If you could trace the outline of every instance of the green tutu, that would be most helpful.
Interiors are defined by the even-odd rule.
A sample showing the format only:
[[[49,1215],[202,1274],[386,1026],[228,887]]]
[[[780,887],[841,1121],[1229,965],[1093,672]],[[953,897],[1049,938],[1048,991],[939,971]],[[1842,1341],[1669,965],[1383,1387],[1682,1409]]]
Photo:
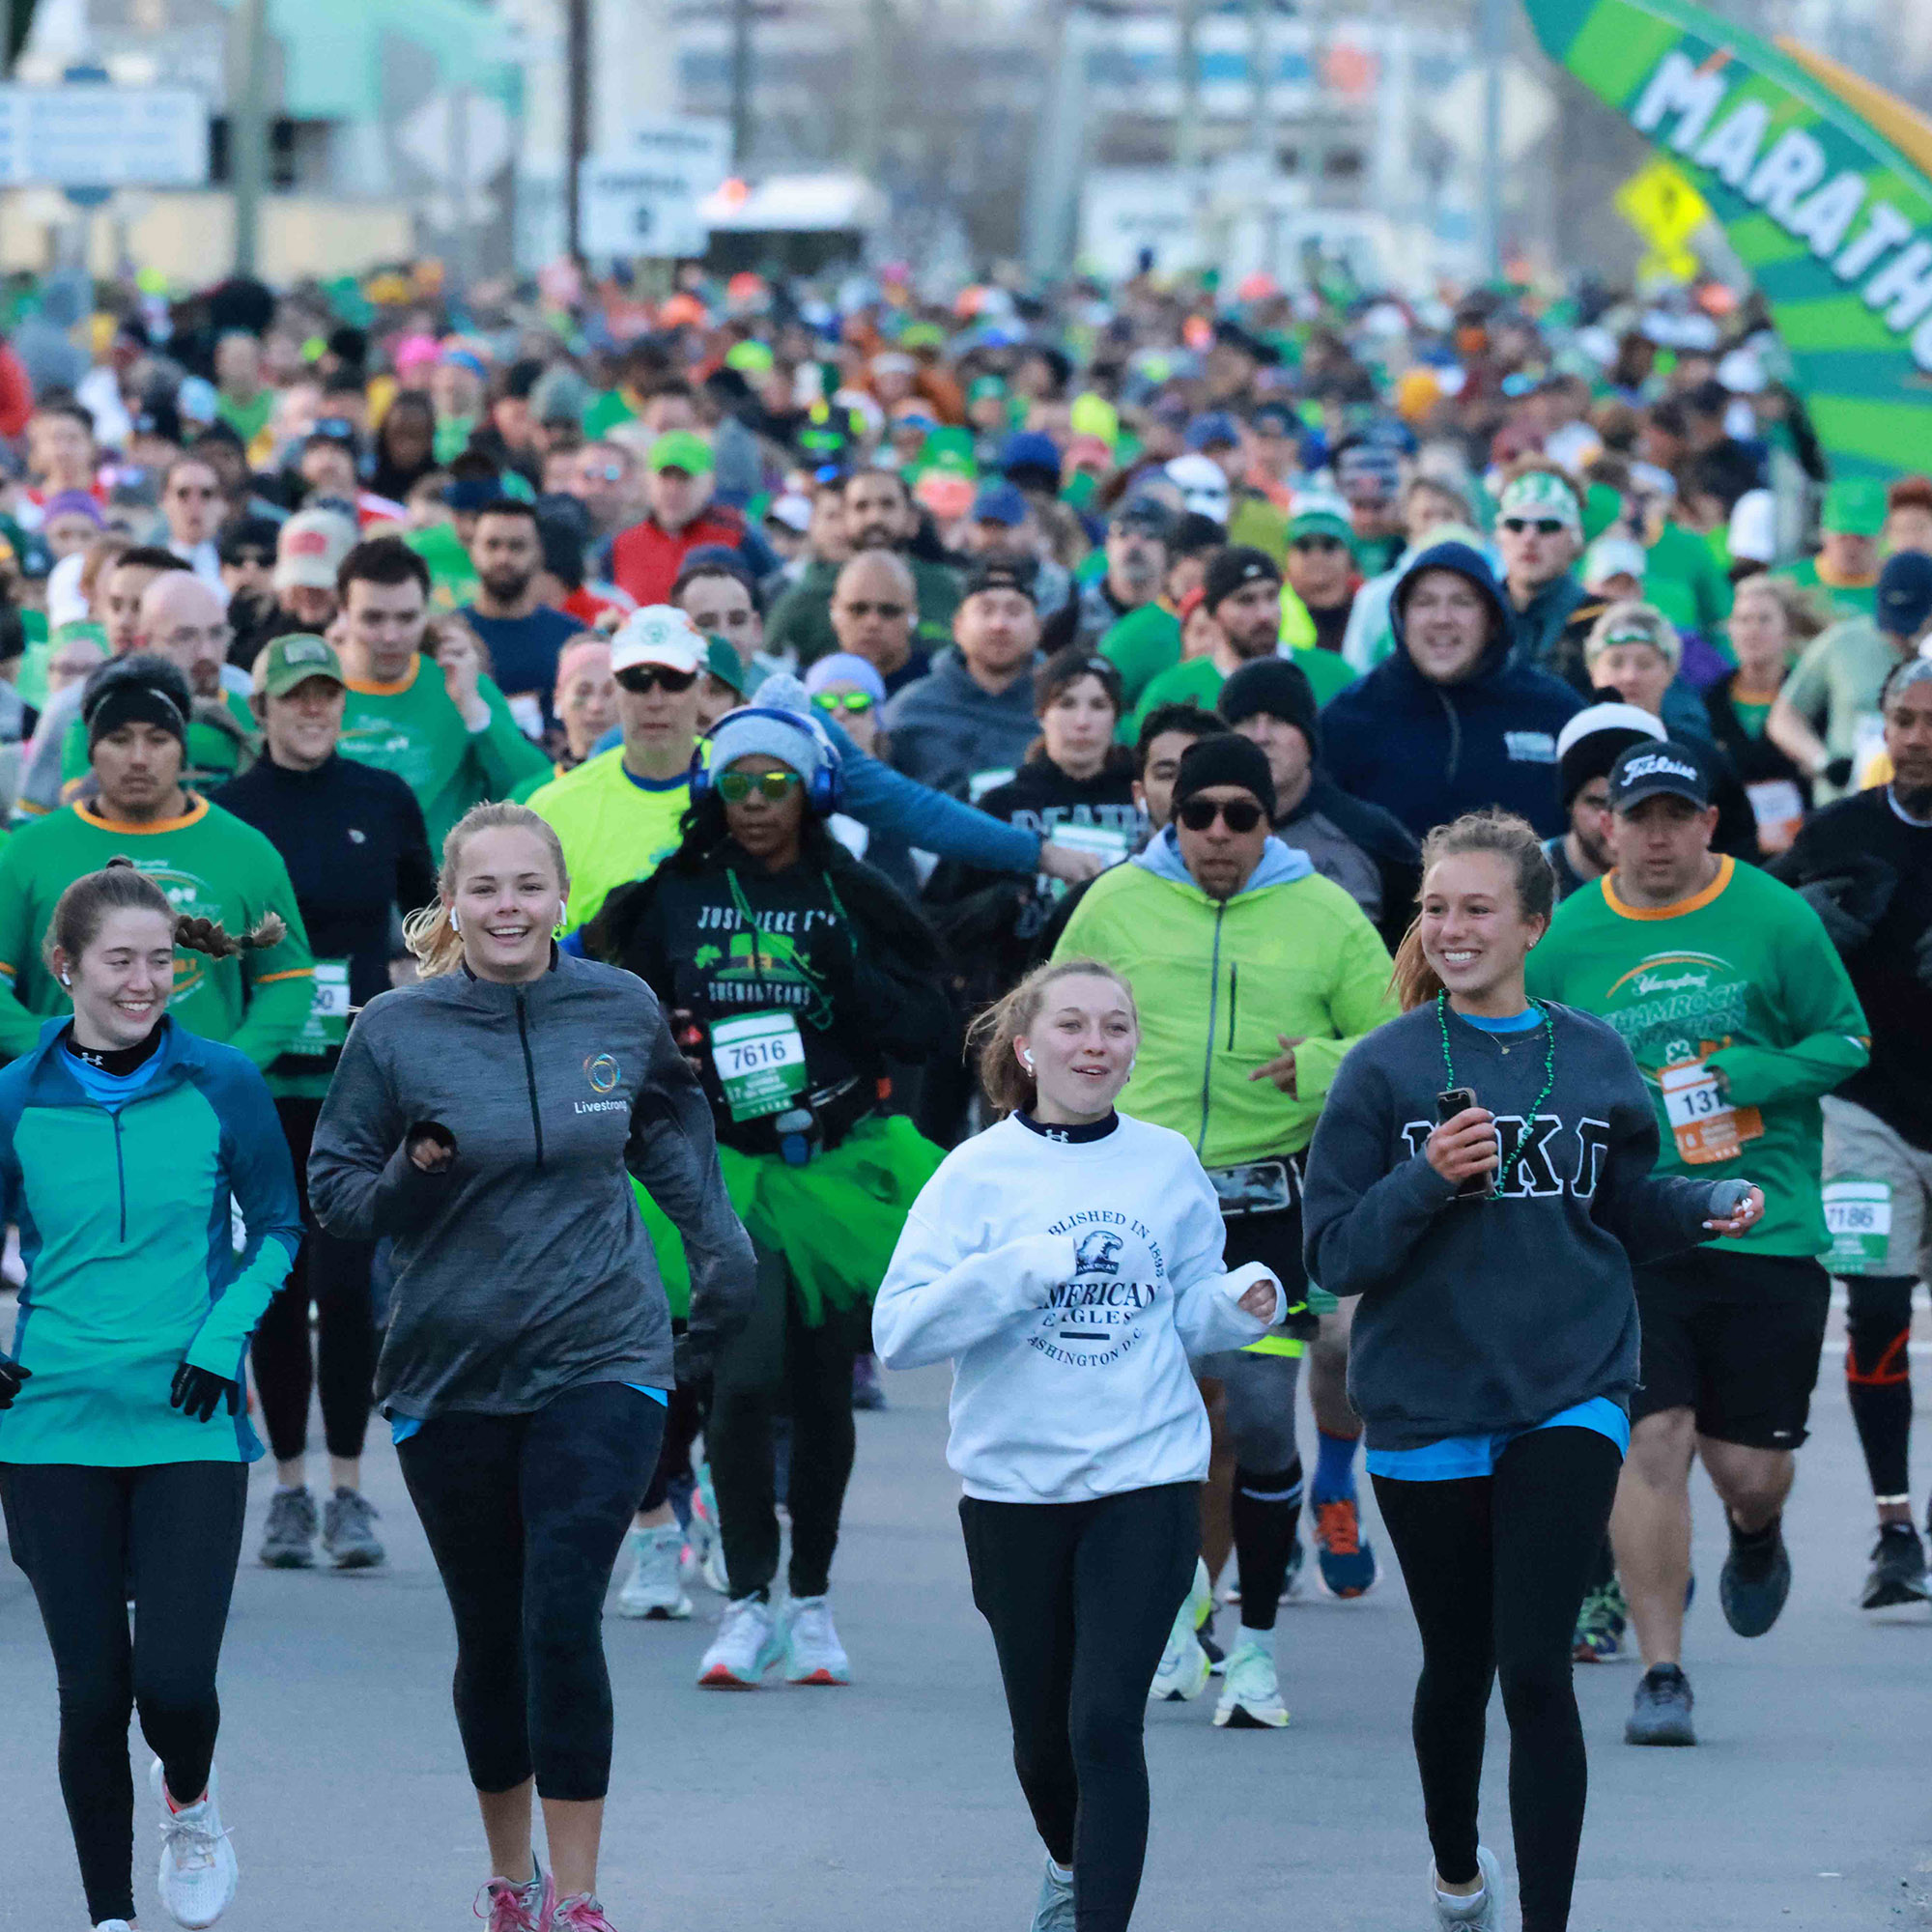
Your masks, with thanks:
[[[862,1120],[837,1149],[795,1167],[774,1154],[753,1156],[720,1146],[722,1172],[734,1208],[756,1244],[783,1256],[797,1289],[801,1311],[809,1325],[820,1325],[828,1308],[841,1311],[870,1301],[883,1279],[912,1203],[945,1157],[904,1116],[871,1116]],[[645,1228],[655,1250],[673,1318],[689,1317],[690,1276],[681,1236],[640,1185],[633,1181]]]

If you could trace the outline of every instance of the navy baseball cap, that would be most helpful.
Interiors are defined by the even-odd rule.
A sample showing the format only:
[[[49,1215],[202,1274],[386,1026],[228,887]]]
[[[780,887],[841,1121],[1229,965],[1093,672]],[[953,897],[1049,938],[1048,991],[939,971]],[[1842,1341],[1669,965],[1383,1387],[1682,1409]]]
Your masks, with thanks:
[[[1185,433],[1185,447],[1189,452],[1203,453],[1214,447],[1238,447],[1241,440],[1239,428],[1234,416],[1226,411],[1212,411],[1198,416],[1189,424]]]
[[[1030,512],[1026,499],[1018,489],[1010,483],[1000,482],[982,489],[974,500],[970,514],[972,522],[996,524],[1011,528],[1025,522]]]
[[[1678,740],[1634,744],[1619,755],[1608,776],[1608,803],[1612,812],[1626,812],[1649,798],[1665,794],[1683,798],[1701,810],[1711,804],[1709,777],[1695,750]]]
[[[1909,639],[1916,637],[1932,612],[1932,557],[1918,552],[1901,552],[1886,560],[1877,583],[1875,614],[1878,627],[1889,634]]]

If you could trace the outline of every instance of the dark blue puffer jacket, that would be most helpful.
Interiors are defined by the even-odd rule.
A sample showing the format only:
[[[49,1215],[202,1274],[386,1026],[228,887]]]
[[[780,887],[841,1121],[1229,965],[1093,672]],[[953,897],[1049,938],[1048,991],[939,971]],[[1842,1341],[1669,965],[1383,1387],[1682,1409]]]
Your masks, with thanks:
[[[1325,771],[1348,792],[1385,808],[1419,837],[1467,811],[1493,805],[1520,813],[1546,838],[1567,829],[1557,797],[1555,737],[1583,702],[1565,682],[1512,659],[1515,625],[1508,604],[1481,554],[1462,543],[1437,544],[1414,559],[1398,582],[1390,604],[1396,651],[1356,684],[1337,696],[1321,713]],[[1432,569],[1455,570],[1479,589],[1496,616],[1492,640],[1472,677],[1452,687],[1434,684],[1418,673],[1406,648],[1404,612],[1407,592],[1420,573]]]

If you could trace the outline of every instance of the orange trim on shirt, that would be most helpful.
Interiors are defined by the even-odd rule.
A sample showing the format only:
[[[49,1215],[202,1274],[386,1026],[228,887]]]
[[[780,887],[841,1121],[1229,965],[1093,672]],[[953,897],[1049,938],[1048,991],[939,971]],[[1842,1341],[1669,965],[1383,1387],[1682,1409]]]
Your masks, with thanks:
[[[207,815],[211,806],[207,800],[190,791],[185,794],[190,802],[186,810],[174,818],[141,823],[126,822],[110,818],[99,812],[91,801],[78,801],[71,808],[82,821],[98,828],[130,836],[153,836],[181,830],[195,824]]]
[[[348,690],[358,695],[377,696],[396,696],[410,692],[419,675],[422,668],[422,660],[419,653],[407,677],[396,681],[360,680],[349,677],[345,680]]]
[[[273,973],[261,976],[253,983],[259,987],[282,980],[299,977],[314,978],[314,967],[295,969],[286,969]]]
[[[1614,873],[1606,874],[1602,881],[1605,904],[1621,917],[1635,921],[1660,921],[1671,919],[1699,910],[1715,901],[1728,886],[1734,874],[1734,860],[1728,855],[1721,855],[1716,878],[1698,893],[1665,906],[1655,908],[1636,908],[1629,905],[1618,897],[1613,887]]]

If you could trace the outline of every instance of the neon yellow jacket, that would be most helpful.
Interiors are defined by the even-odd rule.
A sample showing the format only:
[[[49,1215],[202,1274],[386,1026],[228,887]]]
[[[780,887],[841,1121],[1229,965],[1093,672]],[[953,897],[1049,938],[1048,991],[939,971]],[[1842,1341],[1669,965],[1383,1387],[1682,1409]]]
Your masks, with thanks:
[[[592,757],[530,793],[526,803],[558,834],[571,882],[565,928],[572,932],[595,917],[609,894],[619,886],[648,876],[679,843],[679,822],[691,802],[686,775],[664,781],[639,780],[624,768],[622,746]]]
[[[1053,957],[1094,956],[1126,976],[1140,1010],[1142,1039],[1135,1070],[1121,1096],[1122,1111],[1185,1134],[1208,1168],[1299,1152],[1312,1137],[1322,1100],[1343,1058],[1355,1041],[1400,1010],[1389,990],[1390,958],[1374,927],[1346,892],[1315,872],[1306,855],[1271,838],[1248,885],[1227,902],[1211,899],[1187,875],[1170,827],[1136,860],[1106,872],[1085,892],[1062,933]],[[1294,1094],[1249,1076],[1280,1053],[1281,1035],[1298,1038]]]

